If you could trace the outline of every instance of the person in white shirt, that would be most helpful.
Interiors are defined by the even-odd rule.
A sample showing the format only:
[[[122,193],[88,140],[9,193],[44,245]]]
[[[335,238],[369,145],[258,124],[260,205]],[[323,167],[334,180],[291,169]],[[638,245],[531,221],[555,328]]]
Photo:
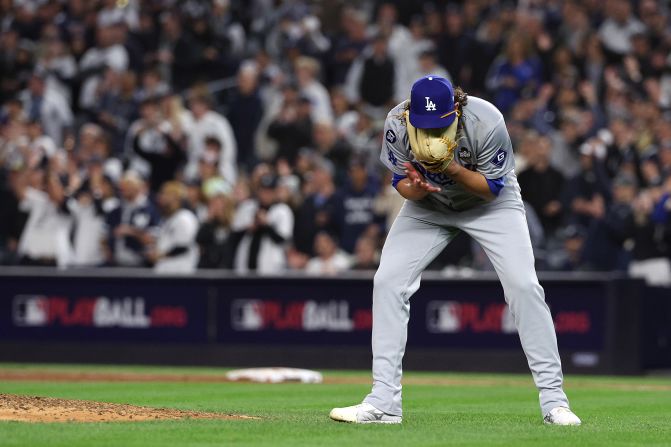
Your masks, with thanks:
[[[628,53],[632,50],[631,37],[646,30],[645,25],[641,22],[632,14],[631,5],[629,0],[613,0],[606,9],[609,17],[604,21],[599,29],[599,36],[605,48],[610,51],[619,55],[623,55]]]
[[[327,232],[323,231],[316,235],[314,244],[316,256],[309,260],[305,268],[306,273],[313,275],[333,276],[350,268],[351,260],[348,255],[338,248],[335,238]]]
[[[87,168],[87,177],[72,195],[67,199],[66,207],[73,218],[72,240],[73,244],[73,253],[72,266],[95,266],[102,265],[105,261],[104,243],[107,235],[106,219],[106,209],[110,209],[111,204],[105,203],[104,184],[104,172],[102,163],[95,161],[89,164]],[[118,207],[118,199],[112,198],[116,202]]]
[[[74,119],[70,106],[64,97],[54,89],[48,89],[46,85],[45,73],[36,71],[30,79],[28,83],[28,88],[20,94],[20,98],[29,121],[37,121],[41,122],[44,129],[44,133],[52,139],[58,147],[62,145],[66,131],[73,125]]]
[[[286,267],[286,246],[292,236],[294,227],[294,216],[288,205],[277,201],[276,178],[271,174],[266,174],[260,177],[256,198],[247,200],[241,203],[234,217],[232,228],[235,237],[241,238],[237,248],[233,266],[237,272],[255,271],[262,274],[276,274],[282,272]]]
[[[29,139],[29,146],[31,153],[45,157],[50,158],[55,155],[58,149],[52,138],[44,134],[41,120],[26,122],[26,135]]]
[[[99,26],[97,29],[97,45],[86,51],[79,63],[80,76],[84,78],[79,97],[79,104],[82,109],[89,109],[95,105],[97,87],[102,79],[102,74],[105,68],[111,69],[117,72],[125,71],[128,67],[129,63],[129,58],[128,53],[124,46],[119,41],[122,35],[117,27],[121,26],[117,24],[108,26]]]
[[[56,173],[46,173],[46,179],[39,168],[32,172],[28,171],[16,182],[15,192],[20,202],[20,209],[28,214],[28,218],[18,243],[18,252],[21,264],[26,265],[51,266],[66,267],[72,259],[72,248],[69,238],[73,218],[62,208],[65,198],[64,189]],[[46,182],[46,191],[36,188],[37,183]],[[38,182],[33,182],[33,186],[29,185],[29,175]]]
[[[221,142],[221,151],[219,157],[219,173],[229,184],[235,184],[237,177],[237,166],[236,162],[237,152],[237,145],[233,131],[228,120],[222,115],[212,110],[210,106],[210,100],[205,94],[194,94],[189,99],[189,109],[192,113],[184,117],[182,127],[187,134],[188,162],[185,171],[186,178],[193,178],[197,176],[198,163],[202,154],[205,150],[207,138],[213,138]]]
[[[154,250],[150,251],[148,257],[154,264],[154,270],[159,273],[190,273],[195,271],[199,258],[196,237],[199,225],[196,216],[190,211],[184,208],[183,204],[186,197],[186,188],[181,182],[171,181],[163,184],[158,196],[158,203],[163,219],[160,225]]]
[[[49,38],[45,45],[44,51],[38,59],[36,63],[36,70],[45,72],[46,76],[47,89],[51,89],[57,92],[64,97],[67,102],[71,104],[71,90],[70,83],[77,74],[77,63],[73,55],[68,51],[69,49],[60,38],[58,28],[53,25],[46,28],[43,35],[47,34]]]
[[[309,100],[312,106],[311,119],[315,122],[326,122],[331,123],[333,120],[333,112],[331,106],[330,97],[328,91],[317,79],[319,72],[319,62],[312,58],[303,56],[298,58],[295,63],[296,79],[300,90],[300,94]]]

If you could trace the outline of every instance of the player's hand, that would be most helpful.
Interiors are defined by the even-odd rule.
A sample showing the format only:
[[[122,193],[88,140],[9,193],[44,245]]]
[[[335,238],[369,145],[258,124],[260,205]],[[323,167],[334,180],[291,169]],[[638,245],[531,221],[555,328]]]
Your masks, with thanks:
[[[422,174],[416,170],[416,169],[410,162],[406,162],[403,164],[405,169],[405,173],[407,177],[410,181],[413,187],[429,192],[439,192],[442,190],[438,187],[434,186],[428,182],[426,180]]]

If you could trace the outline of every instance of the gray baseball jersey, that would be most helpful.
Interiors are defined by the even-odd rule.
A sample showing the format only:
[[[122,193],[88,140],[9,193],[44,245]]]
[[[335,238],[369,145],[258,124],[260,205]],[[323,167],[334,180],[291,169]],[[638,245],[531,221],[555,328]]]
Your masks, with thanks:
[[[501,179],[514,169],[514,159],[512,145],[502,114],[491,103],[476,97],[469,97],[467,105],[463,109],[457,134],[457,147],[455,151],[455,160],[466,168],[481,173],[489,180]],[[391,110],[386,119],[384,129],[384,140],[380,160],[398,177],[405,176],[403,163],[410,162],[424,175],[429,182],[441,188],[441,192],[427,195],[419,204],[437,210],[446,209],[454,211],[463,211],[484,203],[485,200],[469,192],[444,174],[427,172],[421,164],[416,161],[410,147],[403,112],[407,109],[408,101],[404,101]]]

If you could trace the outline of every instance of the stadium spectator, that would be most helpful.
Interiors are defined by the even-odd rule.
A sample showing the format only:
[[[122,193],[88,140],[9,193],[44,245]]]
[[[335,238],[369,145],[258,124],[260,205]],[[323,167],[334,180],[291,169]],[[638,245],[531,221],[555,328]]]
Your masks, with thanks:
[[[377,244],[375,239],[367,236],[362,236],[357,241],[355,246],[354,255],[350,269],[353,270],[376,270],[379,264],[379,257],[377,251]]]
[[[581,155],[580,160],[582,169],[579,175],[569,180],[565,192],[565,202],[571,211],[570,221],[587,229],[594,221],[602,218],[606,211],[606,207],[610,194],[610,182],[607,176],[602,160],[604,154],[594,153],[600,149],[592,143],[583,143],[580,148]]]
[[[294,230],[294,242],[296,249],[305,254],[312,255],[314,247],[314,240],[317,233],[321,231],[325,231],[336,235],[341,233],[343,210],[342,197],[337,192],[333,179],[334,169],[331,163],[326,160],[318,160],[305,186],[306,190],[306,196],[303,202],[296,211],[296,222]]]
[[[612,202],[608,207],[603,218],[594,221],[588,231],[583,257],[584,261],[592,270],[621,271],[627,263],[626,254],[624,247],[624,241],[631,237],[634,223],[633,211],[631,204],[636,195],[637,189],[636,180],[633,176],[622,174],[613,180]]]
[[[345,141],[349,144],[352,149],[352,155],[366,159],[369,169],[374,170],[379,169],[380,130],[375,123],[374,117],[362,109],[359,110],[354,131],[345,136]]]
[[[45,134],[51,138],[58,145],[63,144],[65,137],[73,124],[74,120],[71,109],[65,98],[55,90],[47,88],[46,78],[46,74],[41,72],[35,71],[29,80],[27,89],[21,93],[21,98],[23,102],[23,107],[28,119],[32,121],[39,121],[43,126]]]
[[[343,205],[343,220],[340,238],[340,246],[349,253],[353,253],[358,239],[364,234],[376,237],[380,232],[380,219],[375,213],[374,202],[379,188],[377,180],[369,174],[365,160],[355,158],[350,163],[347,182],[341,193]]]
[[[358,120],[358,114],[349,103],[342,87],[334,87],[331,91],[331,102],[334,113],[334,126],[338,134],[342,138],[347,138],[347,135],[353,132]]]
[[[72,219],[64,208],[66,197],[65,188],[60,175],[64,169],[62,157],[54,157],[51,161],[47,161],[47,166],[34,166],[24,171],[14,184],[14,192],[19,201],[20,210],[28,214],[28,217],[20,237],[17,250],[22,265],[50,266],[65,267],[71,263],[73,254],[69,237],[72,224]]]
[[[275,160],[283,159],[291,164],[295,164],[297,155],[300,148],[312,145],[312,131],[313,123],[311,110],[312,106],[310,100],[304,96],[299,96],[298,91],[295,86],[288,84],[282,88],[283,99],[281,107],[278,114],[275,118],[269,125],[267,129],[268,137],[276,141],[277,145]]]
[[[632,13],[631,3],[627,0],[607,0],[604,10],[607,15],[606,19],[601,25],[599,29],[599,33],[602,42],[606,49],[618,56],[623,56],[631,51],[631,38],[636,34],[644,31],[645,27]]]
[[[377,12],[376,21],[369,27],[368,32],[370,36],[381,36],[386,38],[389,53],[397,64],[403,64],[407,55],[407,49],[409,48],[412,37],[410,32],[405,25],[399,22],[399,15],[397,7],[393,2],[385,2],[379,5]]]
[[[369,47],[364,52],[351,66],[347,75],[345,87],[349,101],[355,104],[361,104],[368,112],[378,116],[384,116],[394,101],[398,86],[402,82],[400,68],[390,54],[388,48],[388,41],[386,37],[380,35],[375,37]]]
[[[235,135],[238,150],[237,155],[237,161],[245,171],[251,170],[256,162],[255,145],[255,135],[263,114],[263,107],[258,88],[258,69],[254,63],[247,63],[240,67],[237,77],[238,84],[233,93],[228,105],[228,118]]]
[[[311,106],[311,115],[313,122],[332,122],[333,116],[328,91],[317,79],[320,70],[320,66],[317,60],[309,57],[299,57],[295,63],[295,74],[300,94],[310,102]]]
[[[169,81],[175,89],[181,91],[192,85],[198,77],[202,57],[202,53],[189,33],[184,31],[184,25],[176,11],[166,11],[161,17],[161,29],[156,58],[163,77]]]
[[[519,151],[527,154],[528,168],[520,173],[518,179],[524,201],[530,204],[535,211],[545,231],[552,234],[561,223],[562,212],[561,195],[564,185],[564,178],[562,174],[550,165],[550,152],[552,148],[549,138],[536,135],[534,131],[529,132],[519,146]]]
[[[72,265],[79,266],[96,266],[104,263],[104,252],[101,248],[107,235],[107,231],[103,207],[104,191],[104,176],[102,160],[94,160],[88,164],[84,179],[80,178],[78,173],[75,174],[76,181],[74,190],[66,200],[66,209],[73,218],[73,227],[71,231],[71,236],[73,248],[73,254]]]
[[[112,248],[114,255],[114,263],[120,266],[131,267],[148,266],[147,251],[154,240],[157,226],[159,222],[159,216],[155,207],[149,200],[146,193],[146,186],[144,180],[135,171],[127,171],[122,177],[119,185],[121,198],[120,217],[118,224],[111,230],[114,236],[114,244]]]
[[[240,204],[231,227],[241,238],[236,251],[234,267],[237,272],[245,272],[252,271],[264,274],[278,274],[286,268],[286,257],[285,250],[294,229],[294,215],[286,204],[277,201],[277,178],[271,173],[260,176],[255,197]]]
[[[314,249],[315,256],[308,261],[305,267],[305,272],[310,275],[329,276],[333,276],[349,268],[351,261],[348,255],[338,248],[337,238],[325,231],[321,231],[315,236]]]
[[[364,12],[346,6],[342,11],[340,20],[341,22],[339,32],[332,39],[332,45],[330,63],[328,67],[330,75],[329,80],[333,85],[339,85],[344,83],[348,72],[351,65],[368,44],[368,39],[366,33],[367,22]]]
[[[72,101],[72,91],[71,86],[77,74],[77,64],[75,59],[72,54],[68,52],[68,48],[62,38],[58,27],[54,24],[45,26],[42,34],[41,45],[45,46],[43,54],[39,55],[36,61],[35,70],[46,74],[46,88],[57,92],[70,104]]]
[[[106,130],[111,139],[112,143],[115,147],[122,147],[130,123],[137,117],[138,109],[136,89],[136,75],[131,71],[119,72],[107,68],[95,92],[96,102],[90,109],[92,120],[96,122]]]
[[[343,138],[339,136],[331,123],[323,122],[321,123],[315,123],[313,127],[313,141],[316,152],[330,161],[333,165],[335,170],[334,175],[334,179],[336,183],[341,185],[346,183],[348,166],[352,150],[351,145]]]
[[[159,193],[157,202],[163,218],[159,225],[155,243],[147,254],[148,261],[153,264],[155,272],[164,273],[190,273],[194,271],[198,263],[198,250],[196,242],[196,236],[198,229],[198,221],[195,215],[183,206],[186,195],[186,190],[183,184],[175,181],[171,181],[163,184]]]
[[[185,169],[187,178],[196,177],[197,163],[205,148],[207,137],[213,137],[221,143],[221,150],[219,156],[219,171],[222,177],[231,184],[235,183],[237,176],[237,168],[236,161],[237,147],[232,129],[228,121],[225,117],[211,109],[211,98],[205,94],[193,91],[189,99],[189,109],[192,115],[186,115],[182,128],[187,132],[188,163]]]
[[[451,76],[443,66],[439,65],[435,51],[435,43],[426,36],[427,27],[424,19],[420,14],[412,17],[409,28],[411,38],[406,49],[404,51],[404,58],[400,60],[397,66],[399,72],[397,76],[397,82],[395,86],[394,97],[397,101],[405,99],[415,80],[425,75],[434,74],[451,80]]]
[[[125,71],[129,64],[128,52],[122,44],[122,28],[120,24],[116,23],[107,24],[103,23],[96,28],[96,46],[89,48],[83,55],[79,63],[79,76],[82,80],[78,106],[83,110],[92,110],[96,104],[96,94],[103,79],[104,72],[108,69],[118,73]]]
[[[445,33],[440,37],[441,41],[439,42],[440,48],[446,50],[438,52],[438,59],[440,63],[454,79],[455,83],[466,88],[472,84],[471,80],[474,76],[472,62],[475,58],[477,47],[473,34],[466,29],[465,18],[462,10],[456,5],[449,5],[446,10],[445,19]]]
[[[181,141],[175,139],[168,123],[162,119],[161,113],[158,102],[154,99],[145,99],[140,107],[141,119],[134,123],[128,135],[133,135],[132,144],[133,153],[145,161],[148,165],[150,191],[155,194],[164,183],[175,178],[179,168],[184,164],[187,158]]]
[[[541,79],[540,62],[533,54],[530,44],[526,35],[521,33],[515,33],[508,40],[503,54],[493,63],[488,76],[487,87],[492,92],[494,103],[505,115],[523,95],[533,95],[539,86]]]
[[[236,242],[232,236],[231,225],[235,211],[234,204],[230,196],[231,188],[223,179],[210,179],[204,186],[204,192],[208,200],[208,216],[199,228],[196,240],[199,246],[200,254],[198,268],[221,269],[232,269]]]

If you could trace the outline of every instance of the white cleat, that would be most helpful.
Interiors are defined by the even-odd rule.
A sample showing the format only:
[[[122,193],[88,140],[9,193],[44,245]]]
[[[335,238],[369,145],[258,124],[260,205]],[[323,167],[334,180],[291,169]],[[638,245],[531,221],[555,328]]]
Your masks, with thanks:
[[[362,424],[371,423],[394,424],[399,424],[403,421],[401,416],[395,416],[387,414],[367,403],[363,403],[357,405],[341,408],[333,408],[329,415],[330,418],[336,421]]]
[[[545,424],[557,425],[566,426],[576,425],[581,425],[581,421],[569,408],[565,407],[555,407],[546,414],[543,420]]]

